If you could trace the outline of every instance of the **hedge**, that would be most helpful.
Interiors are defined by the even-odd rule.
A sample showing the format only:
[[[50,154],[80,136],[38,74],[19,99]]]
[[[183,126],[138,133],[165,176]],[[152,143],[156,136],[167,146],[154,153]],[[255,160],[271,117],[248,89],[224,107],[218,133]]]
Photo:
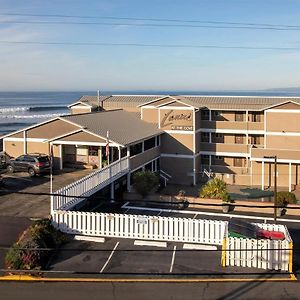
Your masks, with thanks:
[[[45,268],[54,250],[56,249],[67,240],[66,236],[62,233],[54,228],[51,223],[49,219],[42,220],[36,221],[24,231],[18,241],[10,248],[5,257],[5,264],[7,269],[16,270],[41,270]],[[42,248],[50,248],[47,250],[42,250]]]

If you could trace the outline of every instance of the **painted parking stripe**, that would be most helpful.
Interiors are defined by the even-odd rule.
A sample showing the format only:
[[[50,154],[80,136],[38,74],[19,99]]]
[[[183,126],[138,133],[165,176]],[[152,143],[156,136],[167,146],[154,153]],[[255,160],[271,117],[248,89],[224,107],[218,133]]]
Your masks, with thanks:
[[[108,264],[114,253],[119,244],[119,242],[117,242],[111,253],[106,262],[103,266],[101,270],[100,269],[100,273],[103,273],[104,270]]]
[[[174,246],[173,251],[171,263],[170,269],[170,273],[172,273],[175,259],[176,250],[176,246]]]

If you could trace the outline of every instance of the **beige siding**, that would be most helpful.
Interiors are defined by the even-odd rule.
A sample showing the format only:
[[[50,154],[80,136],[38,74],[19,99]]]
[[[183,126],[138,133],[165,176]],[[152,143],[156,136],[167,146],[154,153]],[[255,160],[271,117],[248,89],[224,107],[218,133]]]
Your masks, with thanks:
[[[27,153],[36,153],[49,154],[49,147],[48,143],[36,142],[27,142]]]
[[[193,128],[193,110],[188,110],[160,109],[160,128],[163,130],[192,130]]]
[[[300,136],[268,136],[267,134],[266,139],[266,146],[267,148],[282,149],[287,149],[296,150],[300,149]]]
[[[262,122],[244,122],[224,121],[201,121],[201,128],[216,129],[221,129],[240,130],[264,130],[264,123]]]
[[[284,132],[300,132],[300,124],[299,120],[300,116],[300,113],[281,113],[267,112],[266,114],[267,118],[266,123],[267,131]]]
[[[152,160],[160,155],[160,152],[159,147],[157,147],[148,150],[140,154],[134,156],[130,158],[130,169],[133,170],[137,168],[138,168],[151,160]]]
[[[154,108],[143,108],[142,111],[142,120],[146,121],[147,122],[158,124],[158,109]]]
[[[181,184],[189,185],[193,184],[193,159],[175,158],[161,157],[161,169],[173,177],[170,179],[170,183]]]
[[[72,114],[77,114],[90,113],[91,111],[91,107],[78,107],[74,106],[70,108],[71,115]]]
[[[4,148],[6,153],[12,157],[18,157],[20,155],[24,154],[24,143],[19,141],[5,141],[4,139]]]
[[[271,108],[274,109],[300,109],[300,105],[292,102],[287,102],[289,103],[282,104]]]
[[[71,135],[69,135],[63,138],[60,138],[59,141],[63,141],[86,142],[105,143],[106,143],[106,139],[98,138],[98,137],[85,132],[79,132]]]
[[[50,122],[36,127],[28,130],[27,133],[27,137],[30,138],[41,138],[48,139],[62,135],[71,131],[72,131],[76,130],[80,128],[79,126],[73,125],[65,121],[59,120],[55,120]]]
[[[164,134],[161,138],[161,149],[162,153],[173,154],[193,154],[193,137],[195,137],[191,134]]]

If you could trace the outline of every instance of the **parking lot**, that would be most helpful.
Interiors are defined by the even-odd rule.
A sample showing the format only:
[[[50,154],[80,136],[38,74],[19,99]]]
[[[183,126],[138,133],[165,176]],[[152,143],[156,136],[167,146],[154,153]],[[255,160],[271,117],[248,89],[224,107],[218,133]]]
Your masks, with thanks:
[[[146,246],[139,246],[134,244],[135,240],[125,239],[113,239],[106,239],[105,243],[101,243],[81,241],[74,240],[64,246],[53,259],[50,267],[51,273],[46,276],[59,277],[87,277],[91,278],[104,277],[124,278],[141,277],[154,278],[163,276],[167,277],[208,278],[267,278],[274,277],[287,278],[289,277],[286,273],[278,274],[266,273],[266,270],[248,268],[228,267],[225,268],[221,266],[221,247],[217,247],[217,251],[213,251],[189,250],[183,249],[183,243],[168,243],[166,248],[162,247]]]
[[[18,192],[37,193],[50,193],[50,176],[48,175],[31,177],[24,172],[10,174],[8,173],[3,174],[4,181],[4,185],[0,187],[0,216],[9,216],[32,217],[42,218],[50,216],[50,199],[49,195],[34,195],[18,194]],[[53,191],[54,191],[75,181],[85,176],[91,172],[91,170],[82,170],[71,169],[56,173],[53,176]]]

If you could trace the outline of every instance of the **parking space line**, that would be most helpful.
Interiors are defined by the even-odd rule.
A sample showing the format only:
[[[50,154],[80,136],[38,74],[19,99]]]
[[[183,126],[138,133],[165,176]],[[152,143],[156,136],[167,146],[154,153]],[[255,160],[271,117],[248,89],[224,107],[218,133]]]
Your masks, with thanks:
[[[119,244],[119,242],[117,242],[111,253],[106,262],[103,266],[101,270],[100,269],[100,273],[103,273],[104,270],[108,264],[114,253]]]
[[[160,211],[157,215],[157,217],[158,215],[159,217],[162,212],[162,210],[160,210]]]
[[[175,259],[176,250],[176,246],[174,246],[173,251],[171,263],[170,269],[170,273],[172,273]]]
[[[195,219],[198,215],[199,214],[194,214],[196,215],[192,218]]]

